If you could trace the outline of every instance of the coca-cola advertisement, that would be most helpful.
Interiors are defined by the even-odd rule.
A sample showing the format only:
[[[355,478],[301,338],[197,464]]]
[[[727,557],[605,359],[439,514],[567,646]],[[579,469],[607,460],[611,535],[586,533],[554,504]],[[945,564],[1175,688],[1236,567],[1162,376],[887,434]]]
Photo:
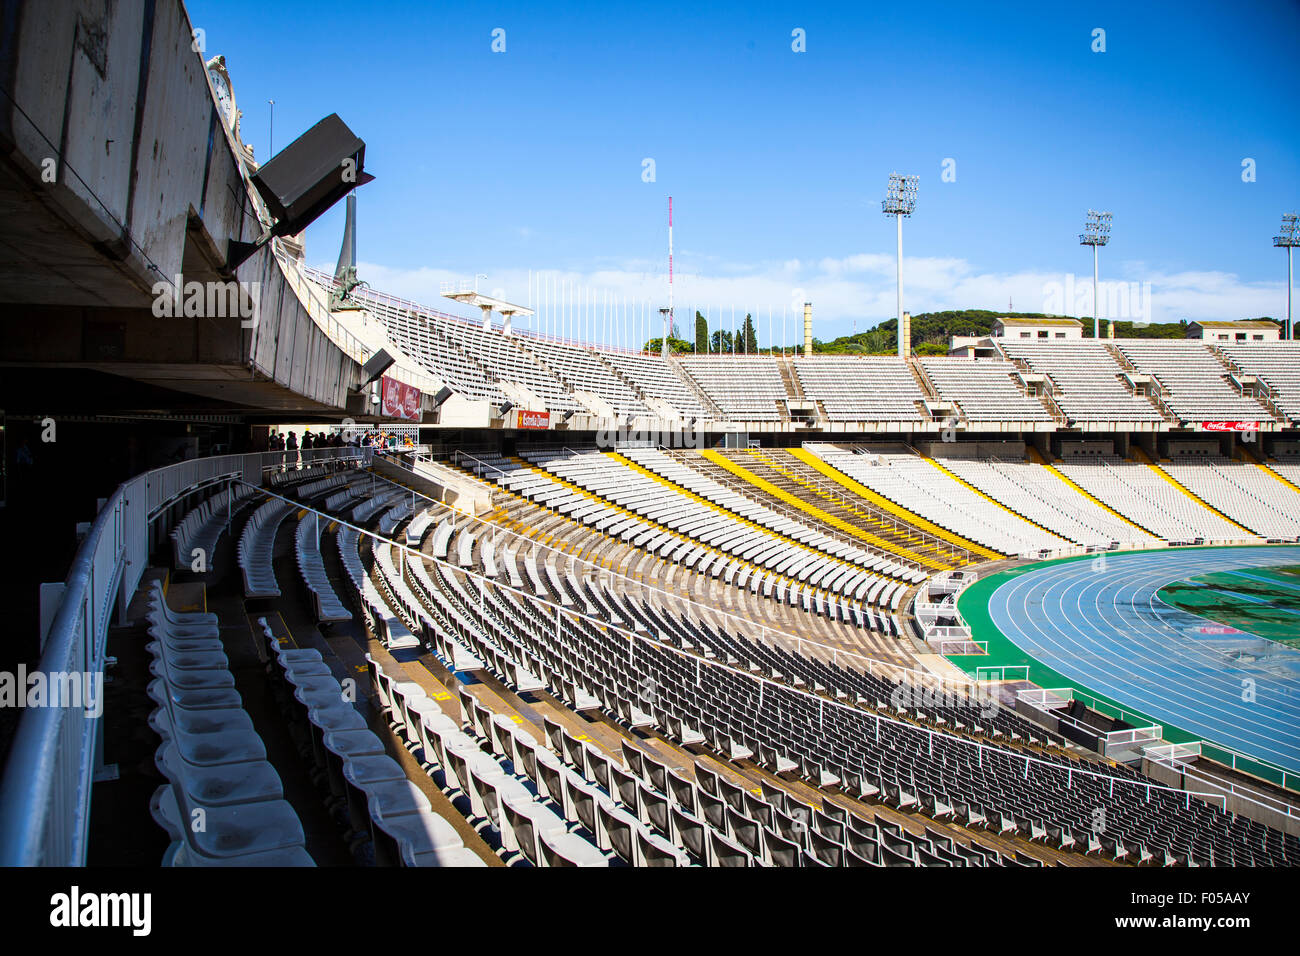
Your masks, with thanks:
[[[1249,432],[1258,430],[1258,422],[1246,421],[1206,421],[1202,426],[1204,430],[1222,432]]]
[[[420,405],[421,393],[419,389],[388,377],[383,376],[381,386],[381,404],[382,414],[386,417],[403,419],[418,422],[421,417]]]

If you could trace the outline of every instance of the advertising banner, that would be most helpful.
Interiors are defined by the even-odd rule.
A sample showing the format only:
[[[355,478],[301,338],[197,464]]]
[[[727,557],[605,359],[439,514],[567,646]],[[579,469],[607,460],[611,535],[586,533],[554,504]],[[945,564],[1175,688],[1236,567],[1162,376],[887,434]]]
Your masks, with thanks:
[[[419,389],[385,376],[381,380],[381,403],[382,413],[385,417],[398,418],[418,422],[421,417],[420,405],[421,393]]]
[[[519,428],[530,429],[545,429],[549,427],[550,415],[549,411],[537,411],[519,410],[517,422]]]

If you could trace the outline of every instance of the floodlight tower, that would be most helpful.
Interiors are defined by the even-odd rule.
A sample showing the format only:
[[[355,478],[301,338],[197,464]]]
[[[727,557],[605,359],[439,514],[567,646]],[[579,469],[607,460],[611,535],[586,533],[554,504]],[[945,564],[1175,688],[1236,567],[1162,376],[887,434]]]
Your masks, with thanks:
[[[1090,209],[1087,214],[1084,233],[1080,235],[1080,244],[1092,246],[1094,255],[1094,339],[1100,340],[1098,281],[1099,267],[1098,247],[1106,245],[1109,239],[1112,216],[1111,212],[1098,212]]]
[[[1293,263],[1293,248],[1300,243],[1300,223],[1295,213],[1283,215],[1281,233],[1273,239],[1274,246],[1286,248],[1288,256],[1287,315],[1287,320],[1284,338],[1289,339],[1294,339],[1294,331],[1292,311]]]
[[[905,358],[910,350],[910,342],[904,342],[903,289],[902,218],[910,216],[914,212],[919,176],[902,176],[896,173],[891,173],[886,198],[882,203],[883,214],[895,216],[897,227],[897,311],[898,333],[898,356]]]

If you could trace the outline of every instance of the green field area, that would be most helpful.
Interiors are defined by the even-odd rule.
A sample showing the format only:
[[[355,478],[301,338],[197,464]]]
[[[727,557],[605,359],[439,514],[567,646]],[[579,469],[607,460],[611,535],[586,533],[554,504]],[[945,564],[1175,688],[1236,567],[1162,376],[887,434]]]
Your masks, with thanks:
[[[1158,597],[1167,603],[1224,625],[1300,649],[1300,565],[1273,568],[1257,568],[1207,574],[1171,584],[1158,591]]]

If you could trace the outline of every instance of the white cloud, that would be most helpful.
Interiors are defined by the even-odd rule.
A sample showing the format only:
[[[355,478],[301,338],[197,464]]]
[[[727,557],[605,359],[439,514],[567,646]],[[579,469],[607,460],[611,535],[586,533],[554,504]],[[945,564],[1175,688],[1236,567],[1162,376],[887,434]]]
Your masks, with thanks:
[[[680,269],[675,276],[674,297],[680,330],[689,324],[692,307],[704,311],[728,328],[733,306],[739,322],[747,310],[757,316],[761,341],[767,341],[769,309],[774,333],[779,337],[782,309],[787,313],[787,342],[800,337],[795,321],[805,300],[814,303],[815,334],[824,339],[871,327],[896,313],[894,257],[869,252],[816,261],[789,260],[747,264],[717,263]],[[623,343],[650,332],[658,322],[657,310],[667,303],[668,283],[661,264],[643,259],[604,263],[587,270],[556,270],[541,275],[518,269],[487,269],[490,278],[479,282],[483,290],[502,289],[509,300],[532,305],[540,313],[533,322],[551,329],[568,314],[568,334],[596,341],[615,335],[608,330],[636,320],[636,328],[619,336]],[[1091,315],[1091,275],[1041,272],[1000,273],[979,271],[963,258],[904,258],[905,306],[915,313],[971,308],[1032,312],[1039,311]],[[1108,317],[1106,302],[1129,301],[1114,317],[1148,319],[1153,322],[1284,315],[1286,291],[1283,282],[1245,282],[1233,273],[1209,271],[1162,272],[1137,261],[1114,264],[1110,288],[1103,290],[1102,318]],[[462,315],[464,310],[441,297],[441,282],[473,279],[434,267],[405,270],[362,262],[358,272],[373,288]],[[1063,302],[1062,291],[1073,287],[1074,302]]]

